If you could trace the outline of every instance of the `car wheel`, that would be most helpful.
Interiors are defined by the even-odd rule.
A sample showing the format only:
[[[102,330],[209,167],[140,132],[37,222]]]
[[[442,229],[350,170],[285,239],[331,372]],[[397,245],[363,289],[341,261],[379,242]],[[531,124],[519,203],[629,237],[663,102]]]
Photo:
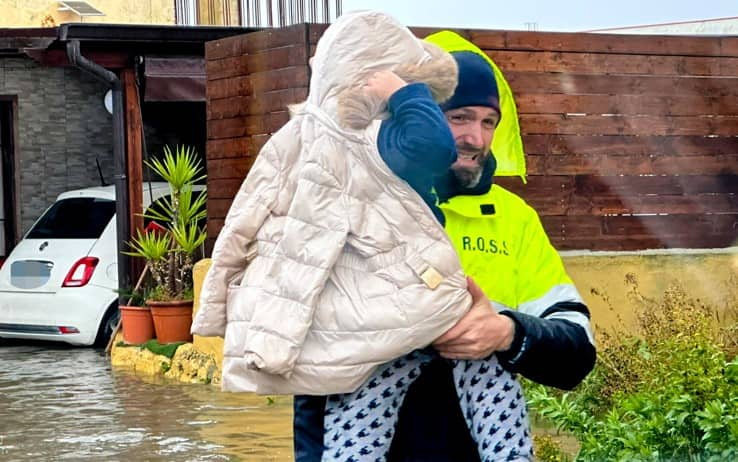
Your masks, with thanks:
[[[118,324],[120,320],[120,311],[116,303],[110,307],[108,309],[99,327],[97,335],[94,344],[95,347],[105,347]]]

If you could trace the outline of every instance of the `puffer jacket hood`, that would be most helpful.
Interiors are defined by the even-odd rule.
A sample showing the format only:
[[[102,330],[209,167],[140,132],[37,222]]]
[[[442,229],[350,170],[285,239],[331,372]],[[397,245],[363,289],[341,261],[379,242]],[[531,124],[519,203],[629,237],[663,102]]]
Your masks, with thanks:
[[[407,82],[422,82],[428,85],[434,98],[441,104],[452,96],[456,86],[458,73],[456,63],[452,56],[433,43],[417,39],[408,29],[386,14],[372,11],[364,11],[344,14],[327,29],[319,41],[310,65],[312,73],[307,104],[321,108],[324,113],[345,128],[363,129],[376,119],[382,117],[386,102],[372,99],[364,94],[362,87],[368,77],[378,70],[392,70]],[[377,46],[377,36],[382,38],[381,46]]]
[[[213,250],[212,265],[205,278],[192,332],[203,336],[224,336],[223,390],[275,394],[328,394],[355,391],[378,365],[428,344],[454,325],[472,303],[458,257],[445,232],[421,197],[383,163],[375,145],[376,125],[362,111],[373,107],[379,116],[384,108],[365,101],[356,89],[374,71],[391,69],[429,85],[439,100],[453,91],[453,78],[436,76],[442,70],[454,77],[453,58],[435,49],[426,47],[405,28],[383,13],[365,12],[343,16],[325,31],[314,56],[308,101],[294,109],[294,117],[265,144],[233,202]]]

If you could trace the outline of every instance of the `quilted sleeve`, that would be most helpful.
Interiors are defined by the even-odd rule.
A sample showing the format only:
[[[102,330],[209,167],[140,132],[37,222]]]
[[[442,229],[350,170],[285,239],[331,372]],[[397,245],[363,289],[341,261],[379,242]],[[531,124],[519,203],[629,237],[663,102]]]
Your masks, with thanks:
[[[261,150],[233,201],[214,246],[212,254],[212,264],[204,280],[200,300],[200,307],[193,321],[191,333],[204,336],[224,336],[226,325],[226,298],[228,285],[242,274],[246,266],[246,251],[248,244],[254,240],[257,232],[274,207],[276,203],[283,173],[280,169],[279,156],[272,138]]]
[[[274,260],[273,266],[265,268],[266,277],[273,280],[267,287],[278,287],[279,294],[268,294],[269,306],[262,306],[254,312],[246,337],[245,359],[249,368],[288,376],[295,364],[311,324],[318,300],[334,264],[346,241],[348,229],[347,203],[344,190],[344,180],[346,176],[345,155],[339,142],[326,136],[316,140],[307,155],[299,173],[296,190],[287,215],[282,238],[275,251],[279,258]]]

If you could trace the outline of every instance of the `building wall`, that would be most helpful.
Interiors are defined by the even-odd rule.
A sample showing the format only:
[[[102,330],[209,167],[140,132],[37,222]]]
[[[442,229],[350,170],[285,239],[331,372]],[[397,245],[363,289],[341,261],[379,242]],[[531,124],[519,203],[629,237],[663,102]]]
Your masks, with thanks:
[[[91,0],[87,3],[106,14],[104,16],[80,17],[75,13],[58,11],[58,2],[54,0],[0,0],[0,27],[48,27],[70,22],[102,23],[141,24],[175,24],[174,5],[174,0]]]
[[[677,294],[678,303],[693,306],[703,305],[710,308],[722,325],[730,325],[738,321],[738,248],[716,251],[685,251],[681,250],[619,253],[582,253],[564,252],[563,260],[566,267],[592,314],[592,321],[597,329],[618,329],[629,330],[636,326],[637,314],[661,307],[667,294]]]
[[[112,183],[113,162],[112,151],[112,116],[104,109],[103,98],[107,87],[77,69],[56,67],[41,67],[30,59],[0,58],[0,95],[17,97],[17,135],[15,157],[18,161],[20,182],[17,189],[20,200],[20,231],[24,233],[56,197],[59,193],[71,189],[100,185],[95,158],[99,159],[104,174],[108,183]]]

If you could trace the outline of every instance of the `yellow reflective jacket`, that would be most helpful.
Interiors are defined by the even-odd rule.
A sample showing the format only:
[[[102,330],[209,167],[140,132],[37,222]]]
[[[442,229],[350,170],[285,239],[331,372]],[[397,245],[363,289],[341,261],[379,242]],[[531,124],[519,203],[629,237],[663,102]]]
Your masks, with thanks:
[[[496,354],[504,366],[537,382],[561,388],[571,388],[581,381],[593,367],[595,351],[588,310],[569,276],[558,253],[551,244],[536,212],[522,198],[493,183],[487,193],[479,195],[455,195],[439,205],[446,218],[446,231],[459,254],[463,270],[478,283],[497,310],[513,319],[516,325],[515,339],[509,351]]]
[[[569,295],[566,299],[578,302],[582,301],[565,270],[559,255],[551,245],[536,212],[518,196],[497,185],[493,185],[488,193],[478,196],[456,196],[439,205],[447,219],[446,230],[460,255],[465,273],[472,275],[488,296],[499,305],[513,309],[527,306],[543,297],[554,287],[570,286]],[[548,305],[533,311],[543,311]]]

